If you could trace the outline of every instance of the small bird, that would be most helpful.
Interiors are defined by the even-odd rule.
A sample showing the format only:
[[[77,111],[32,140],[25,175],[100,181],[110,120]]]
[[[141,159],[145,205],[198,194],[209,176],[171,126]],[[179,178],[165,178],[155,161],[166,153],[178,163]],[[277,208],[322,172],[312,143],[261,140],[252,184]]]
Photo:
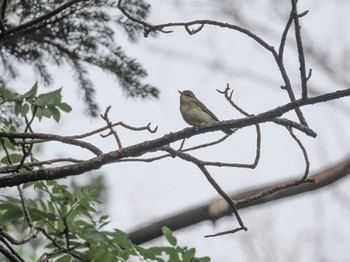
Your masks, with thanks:
[[[183,119],[190,125],[195,126],[199,126],[203,124],[212,124],[218,122],[219,120],[202,102],[198,100],[192,91],[188,90],[178,91],[180,94],[180,109]],[[221,130],[227,134],[233,134],[233,130],[228,129]]]

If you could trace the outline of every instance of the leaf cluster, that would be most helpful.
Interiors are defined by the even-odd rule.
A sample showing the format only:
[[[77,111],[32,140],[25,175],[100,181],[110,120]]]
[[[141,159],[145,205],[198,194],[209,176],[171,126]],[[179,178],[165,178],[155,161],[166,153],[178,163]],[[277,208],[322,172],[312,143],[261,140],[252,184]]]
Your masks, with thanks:
[[[132,258],[137,258],[143,261],[196,261],[205,262],[210,260],[206,257],[200,258],[196,258],[194,248],[182,247],[177,244],[177,240],[169,228],[163,227],[163,233],[170,246],[145,248],[134,244],[130,241],[127,234],[117,229],[110,231],[104,230],[104,226],[109,223],[107,215],[100,215],[96,208],[99,202],[96,196],[98,192],[85,188],[81,188],[74,192],[71,192],[68,186],[60,184],[55,181],[41,181],[26,184],[26,190],[33,187],[38,194],[36,198],[26,199],[26,204],[30,211],[31,219],[37,230],[37,241],[44,243],[44,250],[48,259],[61,262],[70,261],[101,261],[101,257],[105,261],[128,261]],[[2,196],[0,203],[0,225],[7,225],[5,229],[9,231],[14,230],[25,233],[28,228],[25,216],[22,209],[22,204],[20,200],[14,197],[8,196]],[[31,255],[38,258],[39,254]]]
[[[60,110],[65,112],[69,112],[72,110],[71,106],[64,102],[62,102],[62,96],[61,94],[62,88],[46,93],[43,93],[37,96],[38,85],[39,84],[35,83],[30,90],[22,95],[12,92],[8,89],[4,87],[0,88],[0,97],[2,97],[2,103],[13,102],[14,104],[14,112],[16,116],[20,116],[25,117],[30,112],[41,121],[43,117],[48,118],[53,118],[57,122],[59,122],[61,115]]]

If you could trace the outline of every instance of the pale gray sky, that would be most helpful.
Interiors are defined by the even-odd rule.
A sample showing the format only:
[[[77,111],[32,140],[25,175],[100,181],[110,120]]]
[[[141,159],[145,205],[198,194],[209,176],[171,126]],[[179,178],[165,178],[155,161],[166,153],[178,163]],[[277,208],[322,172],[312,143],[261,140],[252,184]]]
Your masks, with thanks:
[[[112,104],[110,114],[112,121],[122,121],[133,126],[141,126],[150,122],[159,128],[157,134],[138,133],[118,129],[124,146],[130,145],[174,131],[178,131],[187,126],[180,116],[178,90],[190,89],[221,119],[242,118],[215,90],[224,89],[227,82],[235,91],[235,101],[249,113],[258,113],[288,102],[287,94],[278,88],[282,83],[281,78],[271,55],[243,34],[225,29],[206,26],[200,33],[190,36],[181,28],[176,28],[172,34],[161,34],[156,38],[142,38],[135,44],[129,44],[122,33],[117,33],[117,43],[123,45],[129,55],[136,58],[147,70],[150,76],[145,80],[161,89],[160,100],[144,101],[125,99],[114,78],[94,68],[89,69],[90,75],[96,85],[98,103],[102,109]],[[349,259],[350,230],[348,226],[350,211],[343,203],[347,203],[350,197],[346,190],[350,185],[346,178],[333,188],[242,211],[241,216],[249,230],[232,235],[204,240],[204,235],[236,227],[234,218],[221,219],[214,227],[208,222],[176,233],[179,245],[195,246],[199,255],[210,255],[214,261],[345,261]],[[128,163],[108,165],[102,169],[109,184],[109,213],[112,219],[111,228],[116,227],[126,231],[140,225],[218,197],[216,193],[196,167],[178,159],[167,159],[153,163]],[[302,174],[305,166],[301,151],[283,127],[265,123],[262,127],[262,153],[260,163],[256,170],[224,168],[211,168],[212,175],[227,192],[233,192]],[[297,133],[308,149],[312,171],[319,170],[349,155],[349,113],[336,109],[336,103],[349,104],[349,97],[335,102],[302,108],[308,123],[318,134],[316,139]],[[299,1],[299,11],[310,10],[309,14],[301,20],[303,34],[317,44],[317,48],[329,52],[335,64],[340,58],[340,49],[349,47],[348,13],[350,2],[343,1]],[[73,113],[63,115],[60,124],[45,120],[34,128],[39,132],[50,132],[58,134],[79,134],[104,125],[101,119],[91,120],[83,114],[84,109],[70,70],[66,68],[54,68],[55,88],[63,86],[63,98],[73,106]],[[188,21],[192,19],[208,18],[235,23],[231,18],[220,13],[219,1],[213,6],[214,1],[195,1],[193,5],[182,1],[167,1],[153,0],[150,22]],[[286,19],[280,20],[272,4],[279,5],[279,1],[236,1],[231,5],[233,10],[245,13],[247,21],[252,23],[251,29],[276,47]],[[255,151],[255,131],[253,127],[240,131],[221,145],[194,154],[205,159],[249,163],[253,161]],[[346,88],[330,79],[312,60],[307,59],[307,66],[314,69],[310,83],[320,92]],[[297,55],[291,44],[287,50],[285,61],[293,83],[299,85]],[[45,157],[61,155],[67,152],[78,158],[90,158],[90,154],[75,149],[67,151],[60,145],[45,152]],[[97,137],[90,141],[96,144],[105,152],[117,149],[114,141]],[[221,132],[194,137],[189,144],[209,141],[221,137]],[[24,69],[25,76],[14,84],[25,86],[36,81],[31,72]],[[90,175],[82,175],[77,179],[88,179]],[[158,239],[151,244],[165,243]],[[269,33],[266,29],[273,28],[273,33]],[[287,117],[296,118],[292,112]]]

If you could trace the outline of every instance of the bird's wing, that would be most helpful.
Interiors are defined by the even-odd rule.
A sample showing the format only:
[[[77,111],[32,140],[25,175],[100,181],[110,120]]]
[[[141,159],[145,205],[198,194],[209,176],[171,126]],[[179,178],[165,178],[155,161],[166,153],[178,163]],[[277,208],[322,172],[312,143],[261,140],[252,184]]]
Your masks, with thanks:
[[[195,105],[201,109],[202,109],[212,117],[215,121],[219,121],[219,120],[215,115],[215,114],[210,111],[202,102],[197,99],[197,100],[194,101]]]

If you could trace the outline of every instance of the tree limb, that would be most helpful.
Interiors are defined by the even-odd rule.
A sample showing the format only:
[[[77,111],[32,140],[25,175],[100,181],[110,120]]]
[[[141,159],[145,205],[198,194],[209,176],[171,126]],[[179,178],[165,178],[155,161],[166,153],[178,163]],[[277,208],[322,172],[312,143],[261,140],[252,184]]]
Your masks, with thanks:
[[[237,208],[240,209],[271,202],[300,194],[305,193],[325,187],[332,184],[345,177],[350,174],[350,158],[347,159],[315,174],[309,177],[309,178],[317,181],[317,183],[306,183],[283,190],[278,191],[261,198],[255,198],[263,192],[267,192],[273,188],[279,187],[293,182],[287,181],[283,181],[252,189],[242,190],[242,192],[234,193],[230,196],[235,202],[237,204]],[[194,225],[204,221],[215,221],[226,216],[230,216],[233,212],[221,198],[212,201],[208,204],[193,207],[187,210],[136,229],[129,233],[129,237],[132,242],[136,244],[141,244],[154,239],[162,235],[161,231],[161,227],[165,225],[172,229],[174,231]],[[294,179],[296,180],[302,175],[299,175]]]
[[[134,157],[142,155],[148,152],[156,150],[160,147],[176,141],[191,137],[198,134],[216,131],[226,128],[235,129],[271,121],[289,111],[299,107],[318,103],[345,97],[350,95],[350,89],[336,91],[315,97],[304,99],[299,99],[276,108],[257,115],[239,119],[218,122],[213,124],[187,128],[177,132],[172,132],[159,138],[147,141],[103,154],[88,160],[78,163],[66,166],[53,168],[48,168],[44,170],[34,170],[0,177],[0,188],[19,185],[28,182],[42,180],[49,180],[63,178],[68,176],[79,175],[89,171],[98,169],[102,166],[128,157]],[[33,136],[36,134],[13,134],[6,132],[0,132],[0,137],[6,136],[23,137]]]

